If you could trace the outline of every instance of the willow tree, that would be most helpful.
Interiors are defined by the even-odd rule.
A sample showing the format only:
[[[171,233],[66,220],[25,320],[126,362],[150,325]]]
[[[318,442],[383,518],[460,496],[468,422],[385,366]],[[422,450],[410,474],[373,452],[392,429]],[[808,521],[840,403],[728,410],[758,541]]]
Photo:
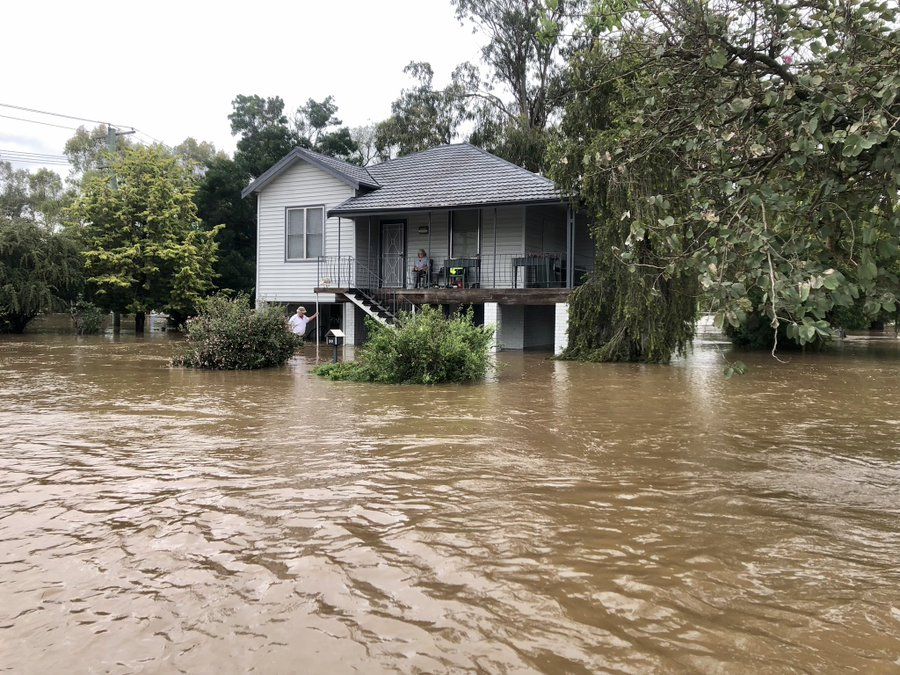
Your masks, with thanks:
[[[773,0],[599,0],[588,25],[607,39],[580,53],[572,67],[577,93],[568,107],[560,139],[554,147],[554,179],[579,192],[596,217],[595,233],[601,253],[593,282],[573,297],[570,355],[663,361],[686,346],[697,305],[691,298],[699,286],[705,307],[716,312],[717,323],[741,327],[754,312],[769,321],[775,343],[778,330],[803,345],[830,335],[829,313],[859,301],[870,316],[896,311],[900,137],[898,132],[900,39],[897,5],[872,1],[777,2]]]
[[[0,333],[22,333],[30,321],[43,311],[59,311],[75,299],[82,286],[82,260],[78,244],[65,232],[56,232],[37,221],[25,218],[12,218],[0,213]]]
[[[136,332],[142,332],[145,314],[152,310],[164,311],[183,316],[193,311],[199,300],[212,289],[217,248],[215,236],[221,226],[207,230],[198,217],[193,198],[196,187],[195,178],[190,168],[162,147],[137,147],[125,149],[121,155],[111,158],[110,174],[91,173],[85,176],[81,194],[70,211],[78,223],[78,231],[84,244],[86,282],[96,303],[109,310],[136,314]]]

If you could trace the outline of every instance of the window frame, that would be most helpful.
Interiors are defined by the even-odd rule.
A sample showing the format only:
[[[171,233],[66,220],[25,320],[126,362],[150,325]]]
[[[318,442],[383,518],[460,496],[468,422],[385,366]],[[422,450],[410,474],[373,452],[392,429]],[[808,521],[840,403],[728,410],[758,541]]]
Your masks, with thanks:
[[[482,246],[482,209],[478,208],[469,208],[465,209],[455,209],[450,212],[449,243],[450,258],[465,258],[472,257],[476,258],[480,257]],[[454,237],[456,226],[457,214],[461,212],[472,212],[475,216],[474,222],[475,226],[475,253],[462,255],[455,250],[456,244]]]
[[[310,204],[285,207],[284,224],[284,262],[302,262],[316,259],[325,255],[326,231],[327,216],[325,204]],[[309,239],[308,222],[308,211],[317,209],[321,210],[322,217],[321,224],[321,254],[314,256],[308,256]],[[290,224],[291,212],[303,211],[302,233],[298,236],[302,236],[302,257],[290,257],[290,237],[299,235],[290,233]]]

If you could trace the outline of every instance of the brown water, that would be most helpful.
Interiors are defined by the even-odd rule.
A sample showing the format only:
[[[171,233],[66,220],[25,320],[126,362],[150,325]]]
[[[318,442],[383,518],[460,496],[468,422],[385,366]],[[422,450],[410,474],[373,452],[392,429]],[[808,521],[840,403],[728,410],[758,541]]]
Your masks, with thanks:
[[[399,673],[898,672],[900,668],[900,352],[896,340],[851,340],[829,355],[798,355],[779,366],[765,355],[746,357],[751,373],[729,381],[722,378],[722,356],[712,344],[700,344],[690,358],[668,367],[557,363],[535,354],[501,354],[499,375],[483,385],[423,388],[331,383],[307,374],[315,349],[275,371],[212,373],[170,369],[168,339],[33,337],[0,339],[0,670],[16,673]]]

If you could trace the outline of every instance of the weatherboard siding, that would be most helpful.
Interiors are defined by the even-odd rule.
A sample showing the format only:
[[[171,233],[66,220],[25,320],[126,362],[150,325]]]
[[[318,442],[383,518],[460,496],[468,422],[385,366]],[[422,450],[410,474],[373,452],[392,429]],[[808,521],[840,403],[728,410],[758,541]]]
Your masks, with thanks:
[[[306,162],[298,162],[265,186],[259,194],[258,251],[258,267],[257,294],[260,300],[271,302],[314,302],[316,297],[312,290],[318,285],[316,259],[286,262],[285,242],[286,238],[285,220],[287,208],[324,205],[326,213],[354,194],[354,190],[347,184]],[[326,219],[324,249],[326,256],[351,256],[355,254],[355,227],[351,219],[334,217]],[[320,302],[334,301],[334,295],[319,295]],[[340,227],[340,243],[338,237]]]
[[[566,218],[567,212],[565,206],[532,206],[527,211],[525,253],[561,253],[566,251]]]
[[[481,253],[482,257],[481,272],[482,287],[489,288],[498,287],[502,288],[509,287],[511,276],[511,257],[515,255],[521,256],[524,252],[525,220],[526,208],[519,206],[513,207],[497,207],[495,220],[495,208],[482,208],[481,223]],[[495,262],[497,266],[495,275]]]
[[[411,271],[418,249],[424,249],[431,260],[434,272],[439,271],[449,254],[449,214],[444,210],[430,213],[430,222],[428,213],[415,213],[407,215],[407,237],[408,267]],[[419,227],[426,228],[425,232],[419,232]]]

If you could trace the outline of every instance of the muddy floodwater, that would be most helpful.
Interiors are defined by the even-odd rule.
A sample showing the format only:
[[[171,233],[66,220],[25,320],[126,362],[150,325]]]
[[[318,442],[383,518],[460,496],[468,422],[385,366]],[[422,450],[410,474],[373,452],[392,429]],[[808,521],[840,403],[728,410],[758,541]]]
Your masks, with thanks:
[[[750,372],[728,381],[721,375],[728,346],[700,341],[691,356],[668,366],[556,363],[543,354],[501,353],[498,373],[485,383],[465,386],[383,386],[327,382],[308,373],[318,354],[309,346],[284,368],[260,372],[201,372],[169,368],[172,338],[32,336],[0,337],[0,672],[31,673],[896,673],[900,668],[900,347],[891,336],[850,338],[829,354],[787,355],[783,366],[765,354],[742,357]]]

